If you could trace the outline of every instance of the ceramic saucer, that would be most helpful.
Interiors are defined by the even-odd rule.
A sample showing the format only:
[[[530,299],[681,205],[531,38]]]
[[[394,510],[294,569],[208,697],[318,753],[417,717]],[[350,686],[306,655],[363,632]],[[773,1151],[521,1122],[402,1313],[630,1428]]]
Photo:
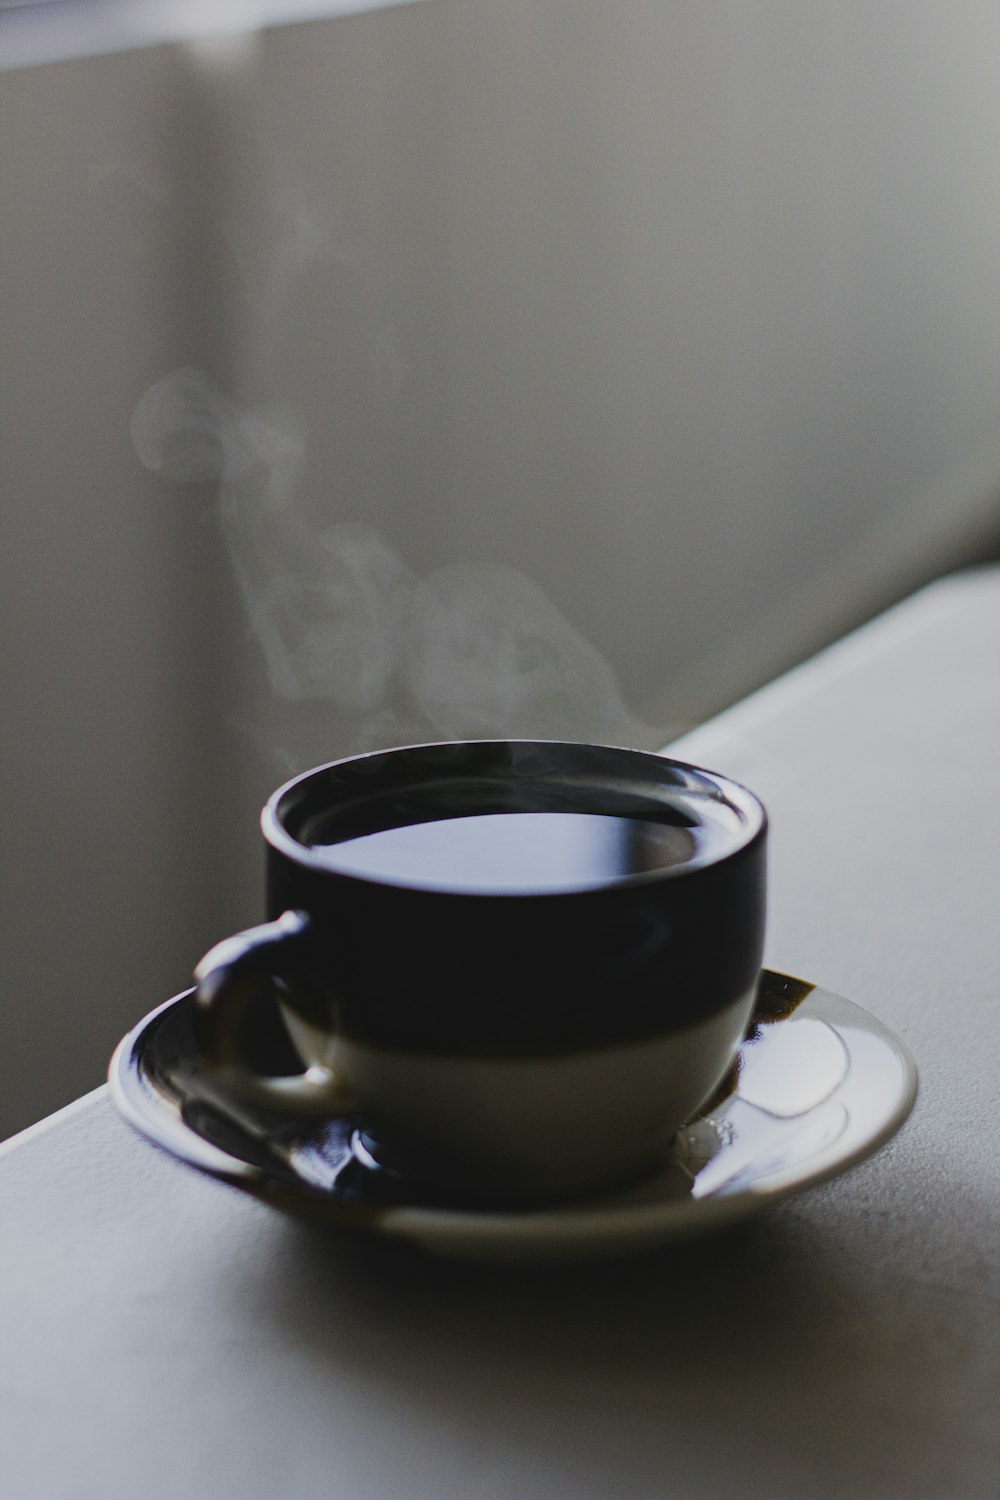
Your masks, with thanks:
[[[729,1077],[701,1114],[679,1133],[661,1171],[642,1183],[602,1196],[541,1205],[478,1203],[435,1195],[372,1160],[356,1121],[347,1118],[320,1122],[275,1115],[233,1103],[215,1091],[200,1071],[192,1034],[193,995],[190,990],[153,1011],[119,1043],[108,1072],[112,1098],[128,1122],[176,1157],[280,1207],[347,1229],[409,1242],[435,1254],[491,1262],[535,1262],[608,1257],[646,1250],[733,1222],[772,1202],[833,1177],[875,1152],[904,1122],[916,1097],[917,1071],[904,1044],[863,1008],[809,983],[765,970],[752,1027]]]

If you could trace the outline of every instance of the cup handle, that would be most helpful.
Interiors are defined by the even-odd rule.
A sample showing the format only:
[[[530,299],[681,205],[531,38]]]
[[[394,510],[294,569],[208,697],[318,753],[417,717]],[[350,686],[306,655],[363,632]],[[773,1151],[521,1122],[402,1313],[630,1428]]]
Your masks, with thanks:
[[[354,1102],[348,1090],[327,1066],[312,1063],[302,1075],[268,1076],[257,1073],[245,1063],[239,1044],[240,1025],[246,1003],[260,990],[262,983],[283,984],[291,991],[308,987],[310,918],[302,911],[286,911],[277,919],[224,939],[207,953],[196,968],[195,1017],[196,1039],[205,1071],[230,1095],[244,1102],[287,1113],[330,1116],[350,1112]]]

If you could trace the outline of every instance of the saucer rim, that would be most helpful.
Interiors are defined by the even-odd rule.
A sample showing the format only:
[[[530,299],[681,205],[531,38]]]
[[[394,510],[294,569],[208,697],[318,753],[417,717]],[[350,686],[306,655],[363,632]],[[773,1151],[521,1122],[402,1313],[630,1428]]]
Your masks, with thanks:
[[[806,984],[810,992],[795,1015],[812,1014],[837,1030],[836,1022],[823,1015],[824,1002],[888,1046],[901,1068],[898,1085],[879,1122],[848,1150],[822,1153],[817,1163],[802,1165],[786,1180],[756,1182],[742,1189],[700,1198],[679,1196],[641,1202],[618,1201],[621,1189],[588,1199],[516,1210],[412,1204],[394,1205],[349,1204],[303,1182],[286,1183],[261,1167],[234,1157],[206,1140],[152,1088],[142,1067],[142,1047],[163,1017],[191,1001],[192,989],[185,990],[152,1009],[118,1042],[108,1067],[108,1086],[115,1108],[134,1130],[184,1164],[238,1188],[270,1206],[337,1229],[407,1243],[436,1256],[497,1262],[592,1259],[652,1249],[719,1229],[810,1188],[831,1181],[872,1156],[902,1128],[915,1104],[919,1086],[917,1067],[908,1046],[891,1028],[863,1007],[828,989],[769,967],[763,971],[771,978]]]

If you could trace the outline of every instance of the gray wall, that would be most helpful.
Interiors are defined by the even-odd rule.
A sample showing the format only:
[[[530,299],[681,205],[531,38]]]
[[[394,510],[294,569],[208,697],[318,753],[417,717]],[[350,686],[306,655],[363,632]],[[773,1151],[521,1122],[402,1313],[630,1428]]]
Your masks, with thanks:
[[[1000,10],[984,3],[682,3],[429,0],[424,4],[189,47],[163,47],[0,74],[0,275],[3,658],[3,961],[0,1135],[99,1083],[109,1050],[127,1025],[183,984],[203,947],[259,912],[255,810],[285,772],[366,745],[490,732],[558,734],[658,745],[934,574],[995,548],[1000,469]]]

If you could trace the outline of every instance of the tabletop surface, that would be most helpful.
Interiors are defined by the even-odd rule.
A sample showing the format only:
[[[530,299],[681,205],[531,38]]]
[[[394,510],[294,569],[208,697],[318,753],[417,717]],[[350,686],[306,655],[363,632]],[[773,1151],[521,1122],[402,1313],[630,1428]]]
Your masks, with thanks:
[[[1000,1473],[1000,1254],[1000,925],[997,920],[1000,821],[1000,571],[983,569],[939,582],[671,748],[750,784],[768,804],[773,833],[768,964],[822,984],[873,1011],[910,1045],[920,1070],[920,1099],[902,1132],[867,1162],[714,1238],[617,1263],[542,1271],[463,1267],[305,1225],[174,1161],[124,1125],[102,1089],[0,1148],[0,1489],[18,1500],[347,1496],[355,1500],[641,1500],[645,1497],[995,1497]],[[166,996],[136,996],[137,1018]]]

